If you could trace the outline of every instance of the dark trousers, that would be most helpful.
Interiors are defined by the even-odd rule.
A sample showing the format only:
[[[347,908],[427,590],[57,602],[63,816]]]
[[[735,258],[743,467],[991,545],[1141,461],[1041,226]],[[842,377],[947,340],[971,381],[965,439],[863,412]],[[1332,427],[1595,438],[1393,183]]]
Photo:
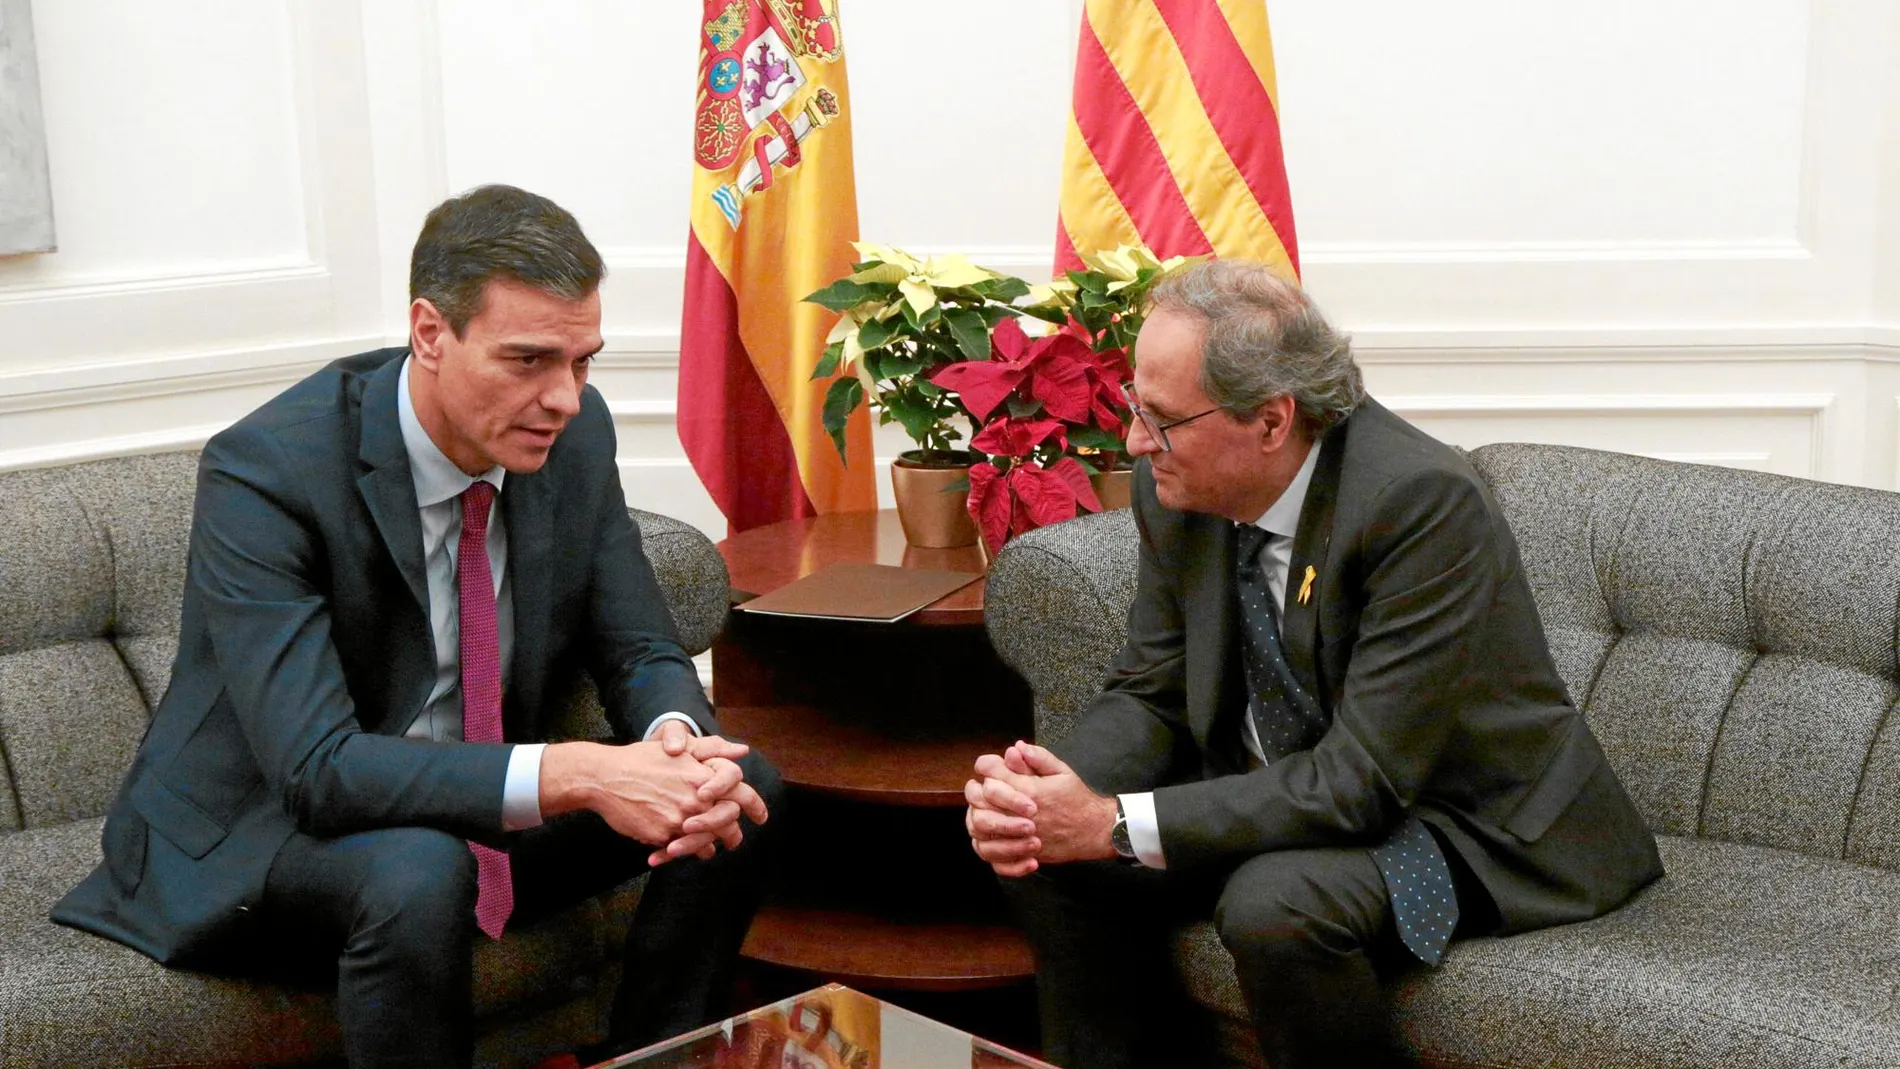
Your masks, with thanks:
[[[434,829],[407,827],[368,831],[327,840],[294,834],[273,862],[263,904],[271,970],[308,975],[335,967],[338,1012],[350,1066],[468,1066],[472,1057],[472,948],[483,938],[474,925],[475,865],[465,840]],[[707,861],[685,858],[654,869],[639,902],[624,952],[622,977],[610,1020],[610,1047],[628,1049],[674,1035],[722,1016],[739,948],[755,909],[768,845],[763,830],[746,820],[744,844]],[[591,812],[569,814],[508,838],[516,904],[509,927],[524,925],[645,872],[649,846],[621,837]],[[776,816],[784,796],[775,769],[754,754],[740,760],[746,777]]]
[[[1415,1063],[1396,1029],[1380,974],[1413,965],[1396,936],[1384,881],[1364,848],[1288,850],[1257,856],[1222,874],[1183,876],[1105,861],[1050,867],[1024,879],[1002,881],[1036,953],[1044,1058],[1070,1069],[1117,1069],[1180,1063],[1181,1038],[1193,1033],[1185,1000],[1175,986],[1171,935],[1182,923],[1211,916],[1223,944],[1234,958],[1241,989],[1267,1062],[1275,1069],[1408,1066]],[[1468,899],[1461,879],[1461,931],[1485,925],[1488,900],[1476,886]]]

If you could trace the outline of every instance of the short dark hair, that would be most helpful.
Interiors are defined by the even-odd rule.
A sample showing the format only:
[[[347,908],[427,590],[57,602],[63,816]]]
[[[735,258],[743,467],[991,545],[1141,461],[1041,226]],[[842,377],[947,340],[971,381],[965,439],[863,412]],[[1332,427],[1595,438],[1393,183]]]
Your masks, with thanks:
[[[428,299],[443,316],[458,339],[482,309],[485,285],[493,278],[508,278],[563,299],[580,300],[597,289],[606,271],[601,257],[572,214],[549,199],[509,185],[494,184],[477,187],[441,203],[428,214],[411,255],[409,299]]]

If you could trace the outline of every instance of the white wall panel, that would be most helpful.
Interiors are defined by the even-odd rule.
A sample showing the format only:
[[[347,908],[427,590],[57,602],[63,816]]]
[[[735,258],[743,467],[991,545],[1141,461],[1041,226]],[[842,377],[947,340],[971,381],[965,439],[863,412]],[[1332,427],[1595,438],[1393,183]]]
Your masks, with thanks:
[[[1442,244],[1458,247],[1524,244],[1791,241],[1796,238],[1808,40],[1808,0],[1603,0],[1585,5],[1544,0],[1447,0],[1426,5],[1373,0],[1272,0],[1284,122],[1299,221],[1330,247]]]
[[[0,262],[0,286],[74,279],[102,280],[225,269],[233,262],[297,263],[307,258],[298,152],[290,17],[283,0],[221,0],[191,4],[128,4],[111,0],[66,0],[33,5],[60,252]]]

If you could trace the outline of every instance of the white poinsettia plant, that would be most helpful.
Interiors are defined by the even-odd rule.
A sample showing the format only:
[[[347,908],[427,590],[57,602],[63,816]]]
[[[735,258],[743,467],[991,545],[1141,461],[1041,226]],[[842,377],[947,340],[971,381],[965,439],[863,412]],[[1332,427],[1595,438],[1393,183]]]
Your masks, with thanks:
[[[991,331],[1000,323],[1021,315],[1011,304],[1031,292],[1024,281],[976,265],[959,255],[919,257],[889,246],[857,241],[854,273],[805,298],[841,314],[812,378],[835,378],[824,400],[823,421],[842,455],[845,420],[862,404],[869,403],[882,423],[898,422],[926,454],[955,454],[971,415],[956,394],[930,382],[932,375],[950,363],[991,358]]]

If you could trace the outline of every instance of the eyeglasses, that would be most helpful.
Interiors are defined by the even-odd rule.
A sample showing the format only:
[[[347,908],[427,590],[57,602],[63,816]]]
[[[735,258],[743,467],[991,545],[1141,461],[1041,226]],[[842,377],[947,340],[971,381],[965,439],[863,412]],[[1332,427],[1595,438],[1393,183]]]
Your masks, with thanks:
[[[1141,405],[1132,383],[1123,383],[1122,388],[1123,397],[1130,410],[1141,422],[1162,452],[1171,452],[1172,448],[1167,432],[1222,410],[1219,405],[1193,415],[1163,423]]]

